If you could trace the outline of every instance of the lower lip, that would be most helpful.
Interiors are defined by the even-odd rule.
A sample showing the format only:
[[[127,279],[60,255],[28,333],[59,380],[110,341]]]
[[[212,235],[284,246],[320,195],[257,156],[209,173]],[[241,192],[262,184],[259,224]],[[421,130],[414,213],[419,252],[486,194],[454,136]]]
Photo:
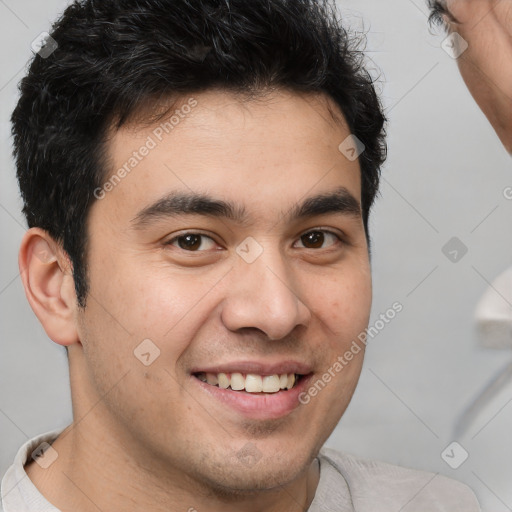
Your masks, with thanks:
[[[199,385],[201,389],[222,403],[229,406],[246,417],[253,419],[276,419],[284,416],[290,413],[300,405],[299,396],[306,388],[313,375],[311,374],[301,378],[297,385],[288,390],[282,390],[275,393],[257,394],[222,388],[208,384],[191,375],[192,381]]]

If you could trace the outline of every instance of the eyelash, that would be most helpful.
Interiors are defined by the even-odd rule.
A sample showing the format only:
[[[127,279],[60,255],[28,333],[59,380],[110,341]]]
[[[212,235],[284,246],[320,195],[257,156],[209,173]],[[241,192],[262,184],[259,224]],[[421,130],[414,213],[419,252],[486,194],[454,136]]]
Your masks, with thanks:
[[[445,13],[445,10],[442,5],[437,2],[433,2],[432,5],[429,21],[434,24],[441,24],[443,21],[442,17]]]
[[[299,238],[299,239],[308,234],[313,233],[321,233],[333,235],[337,240],[337,242],[344,244],[346,243],[342,237],[338,234],[330,230],[319,228],[306,231]],[[194,235],[209,238],[215,242],[212,237],[203,233],[191,231],[177,235],[163,244],[168,247],[181,238],[185,237],[188,235]],[[188,251],[179,247],[176,248],[180,250],[189,253],[202,253],[208,251]],[[322,249],[310,249],[317,251]],[[338,245],[336,243],[332,245]]]
[[[429,17],[429,22],[433,27],[433,25],[442,26],[446,29],[449,28],[448,24],[456,21],[442,4],[438,1],[431,2],[431,13]],[[447,18],[448,22],[444,19]]]

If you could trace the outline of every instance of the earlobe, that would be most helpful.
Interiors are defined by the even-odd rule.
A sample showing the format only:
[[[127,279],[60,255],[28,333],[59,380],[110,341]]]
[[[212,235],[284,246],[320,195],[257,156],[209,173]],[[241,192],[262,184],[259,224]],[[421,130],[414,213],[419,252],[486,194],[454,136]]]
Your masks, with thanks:
[[[71,264],[67,255],[60,245],[45,231],[39,228],[31,228],[26,233],[21,244],[19,254],[19,265],[21,277],[27,298],[34,312],[40,321],[48,336],[56,343],[67,346],[77,343],[78,339],[75,318],[77,305]]]

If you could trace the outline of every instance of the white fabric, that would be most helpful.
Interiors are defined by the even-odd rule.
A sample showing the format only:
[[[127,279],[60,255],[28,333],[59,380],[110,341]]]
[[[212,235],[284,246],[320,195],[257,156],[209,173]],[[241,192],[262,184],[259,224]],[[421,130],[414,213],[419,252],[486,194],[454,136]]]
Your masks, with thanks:
[[[362,459],[323,447],[318,456],[320,463],[320,478],[314,499],[308,512],[477,512],[481,510],[473,492],[464,484],[440,475]],[[63,429],[58,429],[40,435],[26,442],[17,452],[13,465],[9,467],[1,483],[0,511],[7,512],[61,512],[48,502],[31,481],[25,471],[24,466],[34,449],[45,441],[51,444],[58,436]]]
[[[487,289],[479,301],[475,311],[476,326],[481,346],[485,348],[502,349],[510,349],[512,346],[512,265],[496,278],[491,285]]]

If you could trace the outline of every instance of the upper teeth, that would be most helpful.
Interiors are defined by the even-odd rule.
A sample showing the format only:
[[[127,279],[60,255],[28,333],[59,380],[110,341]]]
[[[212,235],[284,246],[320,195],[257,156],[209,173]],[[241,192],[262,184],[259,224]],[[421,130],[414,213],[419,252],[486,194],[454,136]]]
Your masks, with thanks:
[[[215,374],[205,372],[197,374],[197,377],[204,382],[216,386],[226,389],[230,387],[233,390],[243,390],[255,393],[261,392],[274,393],[284,389],[288,389],[292,388],[296,381],[296,375],[292,373],[290,374],[277,374],[264,376],[253,374],[232,373],[232,374],[221,373]]]

